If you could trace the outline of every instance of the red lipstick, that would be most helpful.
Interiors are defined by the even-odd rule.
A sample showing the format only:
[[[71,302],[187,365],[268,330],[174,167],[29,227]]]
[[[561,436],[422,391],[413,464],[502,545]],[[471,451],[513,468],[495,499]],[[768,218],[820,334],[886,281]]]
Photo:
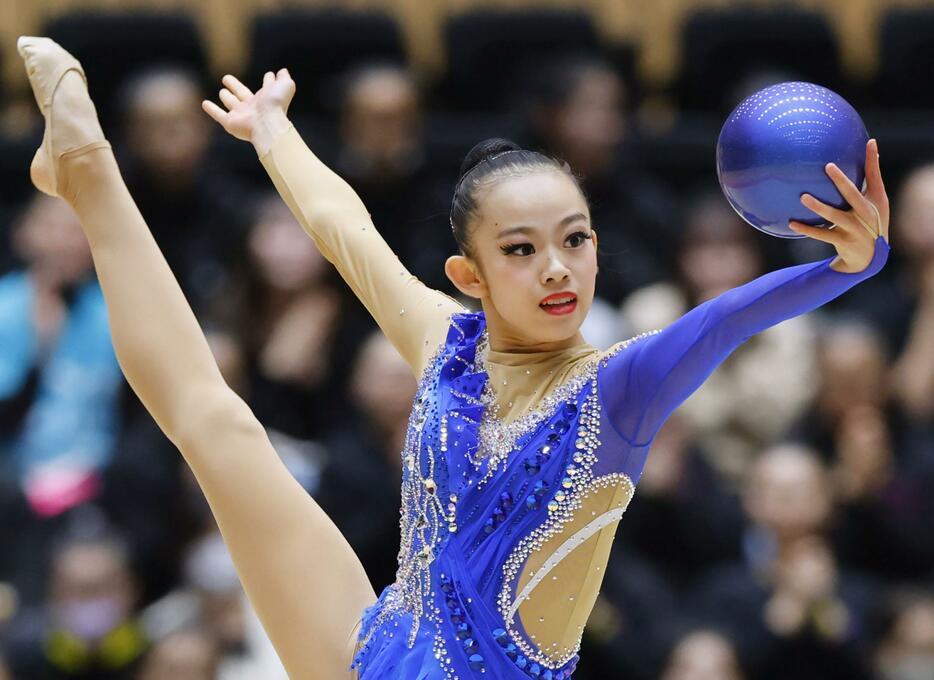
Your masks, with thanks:
[[[576,307],[577,302],[577,298],[575,294],[571,292],[565,292],[552,294],[544,298],[538,305],[546,312],[553,315],[564,315],[573,312]]]

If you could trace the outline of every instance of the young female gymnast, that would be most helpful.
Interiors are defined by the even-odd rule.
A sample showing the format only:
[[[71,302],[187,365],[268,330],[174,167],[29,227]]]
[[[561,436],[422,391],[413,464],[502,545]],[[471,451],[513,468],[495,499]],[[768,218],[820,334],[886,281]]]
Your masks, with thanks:
[[[594,296],[597,240],[585,201],[570,170],[550,158],[504,143],[481,144],[466,158],[452,204],[451,223],[461,252],[447,259],[444,270],[460,291],[481,301],[482,311],[472,312],[411,276],[383,241],[353,190],[313,155],[285,116],[295,87],[286,70],[267,74],[256,94],[229,75],[219,96],[227,110],[205,101],[204,109],[232,135],[253,143],[275,186],[326,257],[336,266],[420,379],[402,457],[401,544],[397,580],[376,597],[357,558],[334,525],[286,471],[257,419],[223,381],[192,313],[123,183],[100,126],[79,63],[48,38],[21,38],[18,44],[47,127],[30,172],[38,189],[64,198],[81,217],[107,303],[115,348],[126,378],[165,433],[177,445],[204,490],[253,604],[292,678],[535,678],[565,680],[573,672],[584,624],[596,598],[616,526],[633,494],[654,436],[669,414],[743,341],[766,327],[819,306],[879,271],[887,259],[889,210],[874,140],[867,147],[865,196],[832,164],[827,171],[854,210],[840,211],[805,196],[804,204],[836,225],[833,230],[797,225],[798,232],[834,245],[837,256],[772,272],[700,305],[667,328],[598,351],[578,332]]]

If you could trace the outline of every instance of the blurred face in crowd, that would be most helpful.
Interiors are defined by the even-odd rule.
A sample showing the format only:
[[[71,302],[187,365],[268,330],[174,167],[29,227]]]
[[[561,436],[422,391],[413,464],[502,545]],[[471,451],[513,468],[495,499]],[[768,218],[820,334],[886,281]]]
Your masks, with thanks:
[[[921,680],[930,676],[930,672],[934,665],[934,596],[929,595],[909,603],[899,612],[890,633],[882,642],[876,654],[876,667],[882,680]]]
[[[246,645],[246,612],[244,606],[244,594],[233,561],[221,536],[216,530],[210,530],[189,546],[184,559],[185,584],[198,596],[201,620],[206,629],[217,642],[222,653],[238,654],[243,652]]]
[[[895,203],[895,219],[905,255],[913,259],[922,260],[929,260],[934,257],[934,165],[927,165],[917,169],[905,180],[899,198]]]
[[[576,76],[574,84],[565,100],[545,114],[541,125],[549,146],[556,155],[569,162],[574,169],[585,177],[599,174],[611,164],[624,135],[624,88],[619,78],[610,68],[594,65],[582,69]]]
[[[139,680],[216,680],[219,662],[219,652],[212,638],[202,632],[189,631],[172,634],[155,643],[147,655],[139,676]]]
[[[192,181],[197,172],[210,138],[209,122],[200,110],[201,94],[198,84],[183,72],[165,71],[146,77],[134,87],[128,102],[127,119],[127,139],[130,149],[144,169],[156,180],[168,187],[183,187]]]
[[[369,70],[356,78],[347,91],[340,128],[341,140],[358,157],[377,170],[390,172],[420,145],[421,126],[419,96],[414,82],[404,70],[391,67],[378,67]]]
[[[807,449],[788,444],[776,446],[763,452],[753,464],[745,486],[743,501],[746,514],[752,522],[772,532],[779,541],[786,544],[795,540],[822,531],[831,511],[831,496],[825,470],[815,455]]]
[[[273,290],[286,293],[302,291],[320,280],[330,265],[282,201],[277,196],[264,201],[259,210],[259,217],[252,227],[248,236],[248,250],[250,259],[262,281]]]
[[[33,270],[62,285],[72,284],[86,278],[91,270],[92,262],[90,249],[76,214],[64,201],[38,193],[30,204],[15,233],[13,243],[17,255]]]
[[[739,670],[735,653],[731,644],[721,634],[711,631],[697,631],[682,638],[672,652],[661,680],[742,680],[742,675]]]
[[[564,348],[582,341],[579,330],[592,304],[597,270],[597,233],[591,226],[588,205],[572,178],[557,170],[540,168],[491,179],[489,187],[479,189],[479,212],[469,229],[474,257],[452,256],[446,263],[446,274],[461,291],[482,301],[491,336],[491,347],[495,350],[520,347],[527,351],[546,351]],[[570,313],[558,315],[547,312],[539,303],[550,294],[568,292],[576,297],[576,305]],[[525,231],[506,232],[521,226]]]
[[[887,361],[882,343],[874,333],[862,327],[851,326],[832,329],[820,339],[818,347],[819,391],[815,404],[817,409],[829,420],[835,421],[849,408],[862,405],[883,406],[886,399],[886,385]]]
[[[49,600],[50,612],[55,625],[86,641],[97,641],[120,624],[131,618],[136,600],[136,592],[134,581],[124,555],[116,546],[106,543],[78,543],[64,548],[54,561],[50,583]]]
[[[351,391],[355,402],[362,412],[375,421],[378,426],[392,428],[406,422],[411,409],[417,388],[417,383],[408,365],[389,340],[380,332],[374,332],[366,340],[360,350],[353,373]]]
[[[762,259],[749,227],[730,208],[721,196],[704,198],[690,208],[678,263],[682,277],[692,296],[699,302],[715,297],[721,293],[751,280],[761,273]]]

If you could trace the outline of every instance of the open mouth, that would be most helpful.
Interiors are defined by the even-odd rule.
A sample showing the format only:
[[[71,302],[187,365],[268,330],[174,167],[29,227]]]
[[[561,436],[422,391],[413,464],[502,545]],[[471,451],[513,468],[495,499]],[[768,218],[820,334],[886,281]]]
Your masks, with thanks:
[[[575,296],[568,295],[543,302],[538,305],[546,312],[550,314],[557,315],[567,314],[571,312],[576,308],[577,300]]]

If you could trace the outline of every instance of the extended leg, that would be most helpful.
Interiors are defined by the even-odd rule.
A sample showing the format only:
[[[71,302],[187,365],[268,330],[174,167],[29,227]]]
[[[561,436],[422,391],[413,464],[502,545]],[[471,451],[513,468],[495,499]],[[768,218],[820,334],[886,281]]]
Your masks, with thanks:
[[[350,678],[348,640],[365,606],[376,599],[360,562],[338,529],[286,470],[260,424],[239,397],[224,382],[197,321],[123,182],[109,145],[104,140],[79,65],[53,41],[28,37],[19,43],[36,97],[46,118],[46,132],[33,166],[33,179],[42,190],[59,195],[76,210],[89,241],[108,310],[114,349],[127,380],[167,436],[178,446],[202,487],[234,560],[243,585],[289,673],[294,678]]]

